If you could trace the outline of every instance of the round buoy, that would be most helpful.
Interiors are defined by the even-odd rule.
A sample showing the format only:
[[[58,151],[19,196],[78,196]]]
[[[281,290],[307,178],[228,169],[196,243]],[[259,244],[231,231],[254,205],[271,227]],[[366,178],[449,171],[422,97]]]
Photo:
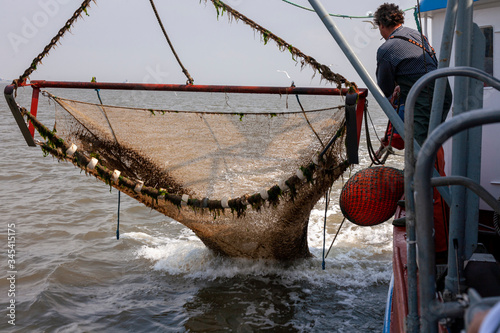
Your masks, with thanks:
[[[365,169],[358,172],[345,183],[340,196],[340,205],[343,215],[350,221],[361,226],[371,226],[379,224],[387,220],[393,216],[396,210],[398,200],[400,200],[404,192],[404,175],[403,171],[389,167],[382,166]]]

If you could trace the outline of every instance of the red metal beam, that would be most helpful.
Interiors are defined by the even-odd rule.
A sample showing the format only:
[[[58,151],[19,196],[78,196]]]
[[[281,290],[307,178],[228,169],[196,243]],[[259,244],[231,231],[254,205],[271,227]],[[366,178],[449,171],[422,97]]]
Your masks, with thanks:
[[[39,95],[40,89],[37,87],[33,87],[32,98],[31,106],[30,111],[31,114],[36,117],[38,108]],[[33,139],[35,130],[34,126],[30,121],[29,124],[29,130],[32,137]]]
[[[263,86],[234,86],[212,85],[186,85],[164,84],[130,83],[94,82],[77,82],[33,80],[31,85],[37,88],[60,88],[83,89],[100,89],[123,90],[141,90],[164,91],[178,91],[201,92],[238,93],[261,94],[271,94],[292,95],[296,94],[327,95],[347,95],[348,89],[325,88],[305,87],[285,87]],[[366,97],[368,93],[368,89],[359,89],[360,97]]]

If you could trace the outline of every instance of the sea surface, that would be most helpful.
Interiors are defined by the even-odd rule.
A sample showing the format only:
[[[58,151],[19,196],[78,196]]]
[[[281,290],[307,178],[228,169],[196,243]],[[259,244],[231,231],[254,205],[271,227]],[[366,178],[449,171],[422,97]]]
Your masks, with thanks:
[[[43,155],[40,149],[27,146],[3,98],[0,102],[0,246],[2,254],[0,268],[0,332],[11,332],[381,332],[387,294],[391,274],[392,228],[390,221],[374,227],[359,227],[347,221],[343,225],[322,269],[323,231],[325,200],[320,200],[311,214],[308,233],[309,247],[315,258],[285,263],[270,261],[226,258],[215,255],[188,229],[179,223],[146,207],[125,195],[121,195],[120,220],[120,239],[116,240],[118,192],[71,165]],[[347,173],[335,183],[327,211],[326,245],[328,249],[342,221],[338,200],[342,184],[349,178]],[[162,94],[101,91],[101,95],[108,105],[139,104],[146,100],[154,106],[162,106]],[[369,99],[371,119],[380,137],[388,122],[373,99]],[[98,102],[94,91],[51,90],[55,95]],[[54,108],[42,97],[38,118],[53,125]],[[352,169],[351,174],[370,165],[363,133],[360,152],[361,164]],[[31,88],[19,90],[18,103],[29,108]],[[186,106],[194,100],[171,92],[169,96]],[[402,169],[402,156],[392,156],[388,164]],[[247,96],[249,104],[256,97]],[[371,139],[377,149],[376,137]]]

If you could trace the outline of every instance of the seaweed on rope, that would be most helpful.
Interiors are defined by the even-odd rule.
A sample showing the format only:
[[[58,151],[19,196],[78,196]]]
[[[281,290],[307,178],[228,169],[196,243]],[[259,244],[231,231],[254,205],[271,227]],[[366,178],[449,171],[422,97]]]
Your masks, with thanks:
[[[119,176],[117,180],[113,182],[113,168],[109,168],[99,162],[92,170],[88,166],[94,156],[98,156],[93,152],[89,153],[90,157],[77,150],[70,157],[66,152],[71,148],[71,144],[66,142],[53,131],[49,130],[34,116],[24,108],[20,108],[21,112],[33,124],[36,129],[47,141],[38,143],[46,157],[49,153],[60,161],[69,161],[86,172],[101,180],[111,187],[137,194],[146,196],[152,199],[150,203],[141,200],[144,204],[149,205],[153,208],[160,198],[180,208],[184,205],[202,211],[207,209],[213,214],[214,219],[228,208],[239,217],[244,216],[248,205],[258,212],[266,201],[273,207],[277,206],[284,195],[293,200],[299,186],[309,186],[314,180],[314,175],[334,174],[337,178],[350,166],[347,161],[340,162],[335,168],[328,167],[332,162],[328,157],[317,164],[311,163],[300,168],[305,180],[301,180],[296,174],[283,181],[288,189],[284,190],[278,184],[265,191],[268,197],[264,199],[261,193],[248,194],[237,198],[228,199],[226,205],[220,200],[214,200],[194,198],[189,197],[185,202],[182,195],[172,194],[162,188],[157,188],[149,186],[142,186],[140,192],[135,191],[138,182],[124,176]]]
[[[337,73],[332,72],[328,66],[320,63],[312,57],[305,54],[297,48],[288,43],[276,35],[255,22],[220,0],[210,0],[216,9],[217,13],[217,19],[225,13],[227,13],[229,20],[240,20],[251,27],[255,31],[259,32],[264,44],[267,44],[270,39],[274,41],[280,51],[288,51],[292,54],[292,59],[297,62],[296,58],[300,58],[301,68],[305,67],[306,64],[311,66],[315,72],[319,72],[322,78],[336,85],[339,90],[343,85],[348,88],[352,88],[357,89],[357,85],[353,82],[348,81],[345,77]],[[209,0],[203,0],[206,2]]]

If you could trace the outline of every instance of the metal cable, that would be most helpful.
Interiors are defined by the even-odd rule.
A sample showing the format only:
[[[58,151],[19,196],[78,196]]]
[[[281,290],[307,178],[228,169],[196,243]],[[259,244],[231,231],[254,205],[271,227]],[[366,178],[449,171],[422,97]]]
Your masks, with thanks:
[[[372,144],[371,141],[368,124],[368,112],[366,107],[364,111],[365,115],[365,128],[366,136],[367,148],[372,164],[379,165],[384,165],[386,160],[391,152],[390,149],[385,150],[385,153],[382,149],[381,154],[385,154],[383,158],[379,158],[378,154],[374,149]],[[391,143],[392,139],[393,130],[391,132],[390,141]]]
[[[335,14],[329,13],[329,16],[342,18],[357,19],[369,18],[373,18],[373,15],[360,16],[356,16],[339,14]],[[314,12],[314,10],[287,0],[281,0],[284,2],[293,6],[309,11]],[[402,11],[408,11],[413,9],[416,7],[411,7],[409,8]]]

